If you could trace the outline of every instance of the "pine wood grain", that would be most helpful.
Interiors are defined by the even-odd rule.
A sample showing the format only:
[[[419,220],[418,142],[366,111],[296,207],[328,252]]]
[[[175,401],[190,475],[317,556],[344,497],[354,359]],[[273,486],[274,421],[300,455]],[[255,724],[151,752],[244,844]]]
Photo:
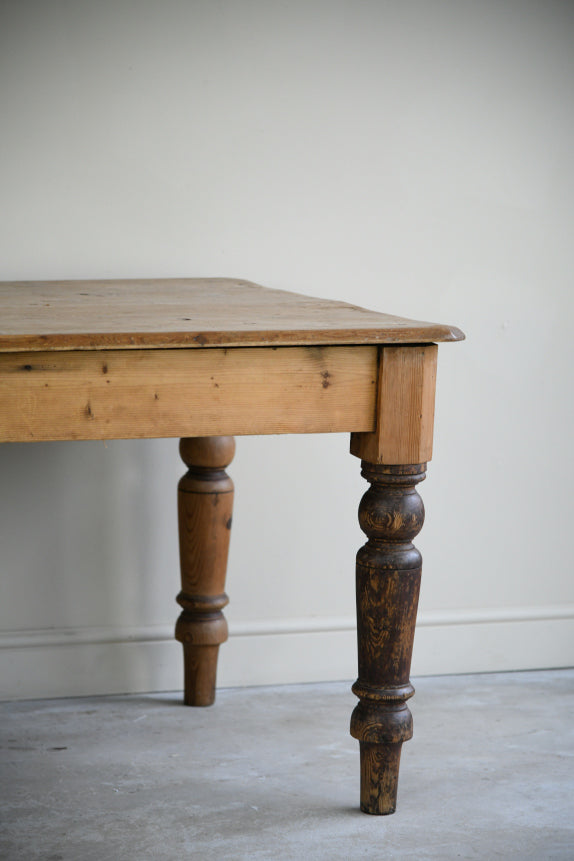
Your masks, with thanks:
[[[405,347],[397,346],[385,346],[381,351],[379,375],[378,416],[376,430],[371,433],[353,433],[351,439],[351,453],[371,463],[400,464],[428,463],[432,455],[437,355],[438,349],[435,344]]]
[[[303,433],[372,430],[375,424],[377,365],[377,348],[372,346],[351,347],[301,347],[176,350],[136,350],[23,353],[0,353],[0,441],[15,441],[175,437],[278,433]]]
[[[401,744],[412,736],[412,719],[405,701],[414,693],[409,677],[422,559],[411,541],[422,527],[424,508],[415,488],[432,453],[437,341],[461,340],[464,336],[457,328],[377,313],[345,303],[307,297],[232,279],[167,279],[122,281],[0,282],[0,441],[182,437],[181,454],[189,469],[178,486],[182,590],[177,599],[183,609],[175,634],[184,645],[186,702],[202,706],[213,702],[218,648],[228,634],[222,611],[227,601],[224,585],[234,486],[224,470],[234,452],[231,436],[245,434],[351,432],[351,452],[362,458],[362,474],[371,484],[359,507],[359,522],[368,539],[356,557],[359,677],[352,689],[360,699],[351,719],[351,731],[361,747],[361,808],[368,813],[385,814],[395,810]]]
[[[367,310],[347,303],[309,297],[285,291],[269,289],[243,280],[211,278],[101,281],[21,282],[0,282],[0,351],[164,348],[328,344],[422,343],[462,339],[464,335],[455,327],[411,320]]]
[[[424,464],[388,466],[371,464],[362,461],[362,474],[371,485],[362,498],[359,508],[359,524],[369,540],[357,553],[356,576],[358,676],[352,691],[360,698],[351,718],[351,735],[360,741],[361,771],[361,808],[364,812],[380,815],[393,813],[396,805],[401,744],[412,737],[412,716],[405,702],[415,693],[409,678],[421,577],[421,555],[411,542],[424,523],[424,507],[415,487],[425,478]]]
[[[205,437],[180,440],[180,453],[188,469],[178,484],[178,517],[182,590],[176,599],[182,608],[176,627],[175,636],[183,645],[184,659],[184,701],[187,706],[210,706],[215,699],[217,661],[220,644],[226,641],[228,633],[227,623],[222,612],[228,601],[225,591],[225,581],[233,510],[234,484],[225,471],[235,452],[234,437]]]

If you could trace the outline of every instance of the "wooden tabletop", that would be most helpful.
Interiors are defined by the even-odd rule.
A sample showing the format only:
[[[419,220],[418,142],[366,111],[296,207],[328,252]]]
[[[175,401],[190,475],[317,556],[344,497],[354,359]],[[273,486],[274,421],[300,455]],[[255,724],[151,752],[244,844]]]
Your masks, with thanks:
[[[0,352],[47,350],[162,348],[410,343],[424,343],[461,340],[465,335],[456,327],[412,320],[367,310],[347,303],[315,298],[280,290],[272,290],[244,280],[210,278],[196,279],[18,282],[0,282]]]

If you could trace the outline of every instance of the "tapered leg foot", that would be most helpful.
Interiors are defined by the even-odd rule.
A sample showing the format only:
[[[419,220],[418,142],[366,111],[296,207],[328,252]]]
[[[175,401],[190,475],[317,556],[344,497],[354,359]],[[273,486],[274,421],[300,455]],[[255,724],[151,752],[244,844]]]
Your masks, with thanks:
[[[203,644],[199,645],[183,642],[184,656],[184,704],[192,706],[211,706],[215,700],[216,679],[219,648],[219,644],[211,645]],[[223,633],[226,640],[227,631]]]
[[[425,465],[405,466],[375,465],[362,461],[362,474],[372,484],[360,503],[359,522],[368,539],[357,555],[357,619],[359,676],[352,690],[360,698],[351,718],[351,735],[360,741],[361,763],[361,810],[373,814],[389,814],[395,812],[400,758],[402,743],[412,737],[412,716],[405,702],[414,692],[409,677],[421,575],[421,556],[411,542],[424,523],[424,508],[415,486],[425,478]]]
[[[175,637],[182,643],[184,652],[184,701],[186,705],[207,706],[214,702],[219,645],[227,639],[227,623],[221,611],[229,601],[224,591],[231,525],[234,487],[224,468],[232,461],[235,448],[233,437],[183,438],[180,443],[180,453],[188,468],[187,474],[180,480],[178,488],[178,509],[182,590],[176,599],[183,609],[177,623]]]
[[[371,814],[385,815],[394,813],[396,808],[399,768],[402,743],[381,744],[360,742],[360,751],[361,785],[360,806],[362,811]]]

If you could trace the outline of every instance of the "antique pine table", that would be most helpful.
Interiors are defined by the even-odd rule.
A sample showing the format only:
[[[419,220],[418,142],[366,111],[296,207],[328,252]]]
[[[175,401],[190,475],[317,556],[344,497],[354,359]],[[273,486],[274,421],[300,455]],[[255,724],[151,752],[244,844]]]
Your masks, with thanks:
[[[206,706],[214,701],[218,647],[227,637],[224,584],[232,513],[233,485],[225,470],[234,453],[233,435],[350,432],[350,452],[362,460],[362,474],[370,484],[359,506],[359,522],[368,539],[358,553],[356,569],[358,657],[358,678],[352,689],[359,699],[351,719],[351,733],[360,743],[362,811],[383,815],[395,810],[401,743],[412,736],[412,718],[405,701],[414,693],[409,677],[422,559],[411,542],[423,524],[424,508],[415,486],[425,478],[426,462],[431,459],[437,343],[464,337],[456,328],[376,313],[346,303],[311,298],[232,279],[174,279],[158,280],[0,283],[0,441],[21,441],[180,437],[180,453],[189,470],[179,483],[179,519],[182,590],[177,599],[182,608],[175,634],[184,647],[185,703]]]

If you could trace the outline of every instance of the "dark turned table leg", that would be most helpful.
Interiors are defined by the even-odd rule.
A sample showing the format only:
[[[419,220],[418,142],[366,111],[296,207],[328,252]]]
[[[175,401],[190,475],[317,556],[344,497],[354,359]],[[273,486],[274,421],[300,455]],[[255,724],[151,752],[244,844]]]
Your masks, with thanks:
[[[424,516],[423,504],[415,486],[425,478],[425,464],[410,466],[381,466],[362,461],[362,474],[371,484],[360,503],[358,520],[369,541],[358,551],[356,571],[358,655],[359,676],[352,690],[361,699],[351,717],[351,734],[360,741],[361,775],[361,810],[373,814],[389,814],[395,812],[401,744],[412,737],[412,717],[406,701],[414,692],[409,677],[421,575],[421,556],[411,542],[422,527]]]
[[[184,652],[184,701],[186,705],[207,706],[214,702],[219,645],[228,638],[227,623],[221,609],[229,602],[224,590],[232,516],[234,485],[224,469],[233,459],[235,444],[233,437],[183,438],[180,443],[180,455],[188,467],[188,473],[180,480],[178,488],[178,506],[180,553],[182,588],[177,600],[183,609],[176,626],[175,638],[182,643]]]
[[[360,503],[359,522],[368,539],[358,553],[356,570],[358,651],[359,674],[352,691],[360,698],[351,719],[351,734],[360,741],[361,772],[361,810],[373,814],[389,814],[395,812],[400,756],[402,743],[412,737],[412,717],[406,701],[415,693],[409,678],[421,574],[421,556],[411,542],[423,526],[424,506],[415,486],[425,478],[426,462],[431,459],[437,350],[436,345],[383,345],[379,357],[378,396],[375,428],[372,432],[351,434],[351,454],[361,458],[363,475],[371,485]]]

